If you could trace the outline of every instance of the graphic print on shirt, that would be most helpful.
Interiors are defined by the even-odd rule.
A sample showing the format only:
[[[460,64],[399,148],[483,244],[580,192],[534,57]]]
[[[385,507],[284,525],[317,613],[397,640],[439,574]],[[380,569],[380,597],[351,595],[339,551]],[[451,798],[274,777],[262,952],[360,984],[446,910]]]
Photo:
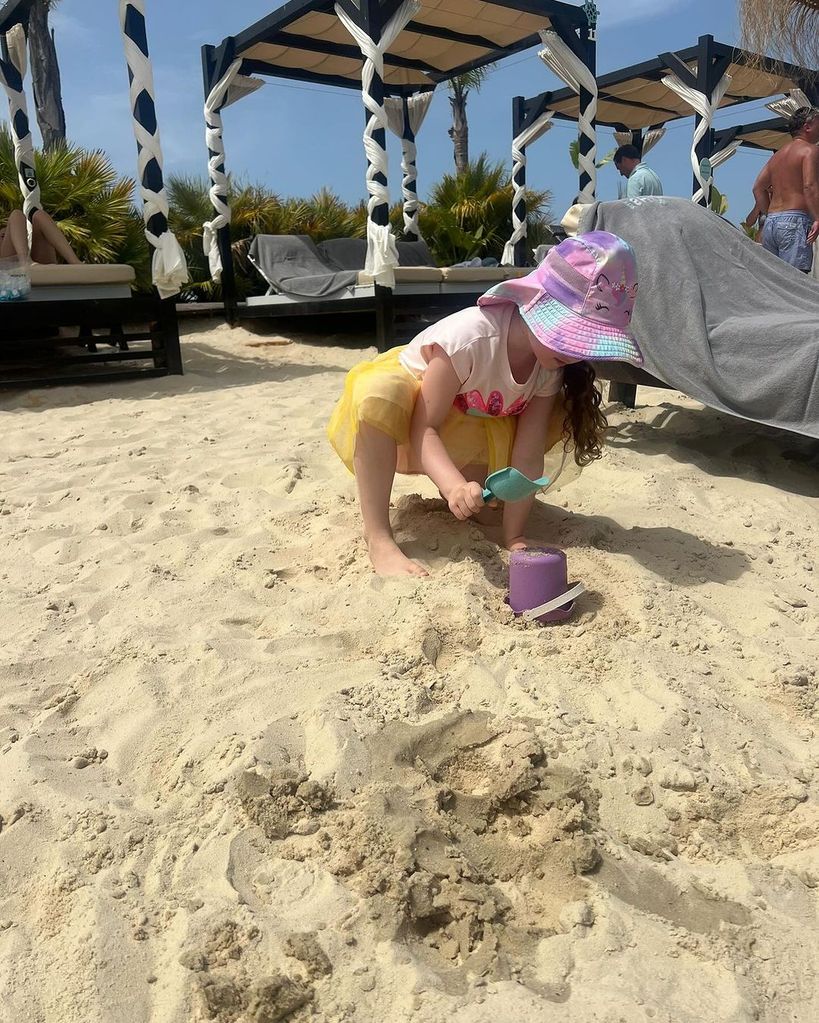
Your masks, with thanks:
[[[529,403],[522,397],[518,397],[508,408],[504,409],[504,400],[501,392],[494,390],[490,393],[488,400],[484,399],[480,391],[473,390],[463,394],[457,394],[454,400],[455,407],[464,414],[494,417],[513,416],[521,414]]]

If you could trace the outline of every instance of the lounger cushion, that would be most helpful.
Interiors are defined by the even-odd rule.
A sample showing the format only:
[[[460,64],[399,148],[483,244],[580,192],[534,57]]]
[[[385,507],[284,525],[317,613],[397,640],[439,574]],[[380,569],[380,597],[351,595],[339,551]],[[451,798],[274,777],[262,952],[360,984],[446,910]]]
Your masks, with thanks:
[[[130,265],[102,264],[81,264],[77,265],[35,264],[30,266],[30,275],[32,287],[46,287],[84,285],[131,284],[135,279],[135,270]]]
[[[411,266],[396,268],[395,273],[396,284],[431,283],[441,283],[443,271],[435,267]],[[372,285],[374,280],[371,274],[361,270],[358,275],[358,285]]]
[[[442,272],[445,283],[474,283],[478,284],[485,283],[487,287],[499,282],[524,276],[530,272],[530,268],[506,267],[499,267],[452,267],[444,268]]]

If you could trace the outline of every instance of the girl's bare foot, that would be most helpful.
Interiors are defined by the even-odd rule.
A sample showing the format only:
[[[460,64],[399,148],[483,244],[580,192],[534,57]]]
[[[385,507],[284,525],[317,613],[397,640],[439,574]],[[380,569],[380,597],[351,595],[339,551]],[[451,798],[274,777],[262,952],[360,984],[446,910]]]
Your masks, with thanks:
[[[393,539],[385,537],[368,541],[368,549],[371,562],[376,573],[383,576],[407,575],[424,577],[428,576],[428,572],[421,566],[406,556],[400,549]]]

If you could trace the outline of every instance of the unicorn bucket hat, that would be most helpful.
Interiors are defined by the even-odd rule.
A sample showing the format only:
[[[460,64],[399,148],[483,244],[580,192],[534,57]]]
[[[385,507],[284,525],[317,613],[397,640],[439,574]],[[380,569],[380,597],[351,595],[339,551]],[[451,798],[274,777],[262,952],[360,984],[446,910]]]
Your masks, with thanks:
[[[527,276],[495,285],[477,301],[480,306],[511,302],[517,306],[524,321],[540,343],[557,354],[576,360],[593,361],[624,361],[640,367],[644,359],[631,331],[631,320],[638,287],[636,261],[633,250],[623,239],[611,233],[598,231],[565,240],[549,252],[545,260]]]

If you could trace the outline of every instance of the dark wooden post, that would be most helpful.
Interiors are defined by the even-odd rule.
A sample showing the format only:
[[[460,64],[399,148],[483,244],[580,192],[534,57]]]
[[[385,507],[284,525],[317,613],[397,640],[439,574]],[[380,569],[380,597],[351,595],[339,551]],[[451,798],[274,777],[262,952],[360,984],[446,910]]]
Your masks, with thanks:
[[[395,338],[394,301],[392,290],[375,283],[374,288],[376,307],[376,340],[378,351],[383,352],[392,347]],[[366,30],[373,41],[380,41],[383,26],[388,16],[375,0],[368,0],[362,6]],[[389,207],[387,203],[379,203],[373,207],[370,215],[374,224],[389,227]],[[375,71],[370,89],[370,95],[377,104],[383,105],[385,93],[384,83],[381,76]],[[372,131],[372,139],[382,150],[386,151],[386,133],[384,128],[379,126]],[[373,178],[383,185],[387,186],[387,178],[379,171]],[[369,124],[370,114],[366,111],[366,123]],[[370,164],[368,157],[368,172]]]
[[[586,65],[596,78],[597,71],[596,26],[589,25],[581,28],[580,33],[581,52],[583,53]],[[593,97],[582,85],[579,94],[579,108],[581,113],[586,113]],[[579,135],[579,153],[585,156],[591,151],[593,143],[582,131]],[[591,179],[588,173],[584,171],[581,166],[579,181],[579,191],[581,195],[591,183]]]
[[[715,78],[714,55],[714,38],[710,34],[699,37],[698,44],[697,90],[703,93],[710,102],[716,82]],[[695,149],[696,158],[701,164],[703,159],[710,159],[713,152],[713,139],[714,133],[712,129],[699,141]],[[695,174],[693,180],[693,195],[700,189],[700,182]],[[703,119],[697,114],[695,118],[695,133]],[[707,206],[708,201],[705,195],[699,200],[699,205]]]

